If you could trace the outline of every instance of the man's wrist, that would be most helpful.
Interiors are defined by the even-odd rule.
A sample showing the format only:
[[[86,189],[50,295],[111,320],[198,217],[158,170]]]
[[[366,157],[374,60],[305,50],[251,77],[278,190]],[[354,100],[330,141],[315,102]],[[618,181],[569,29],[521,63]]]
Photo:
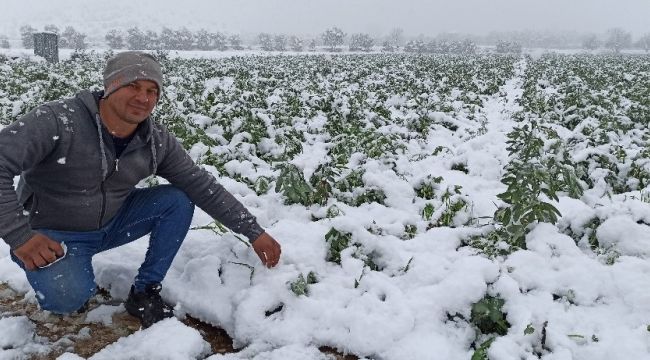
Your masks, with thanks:
[[[38,233],[34,231],[28,226],[26,227],[22,227],[15,230],[3,236],[3,238],[10,247],[12,251],[20,247]]]
[[[252,229],[247,235],[248,238],[250,243],[252,244],[258,239],[262,236],[261,235],[265,233],[265,231],[261,226],[257,225],[256,228]]]

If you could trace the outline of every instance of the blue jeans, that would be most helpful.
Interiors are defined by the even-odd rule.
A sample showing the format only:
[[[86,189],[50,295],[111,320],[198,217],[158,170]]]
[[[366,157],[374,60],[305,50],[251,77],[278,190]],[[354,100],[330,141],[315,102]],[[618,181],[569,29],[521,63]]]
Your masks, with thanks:
[[[61,260],[48,267],[31,271],[25,270],[29,282],[35,291],[36,297],[42,309],[61,314],[68,314],[81,308],[96,291],[95,279],[91,261],[93,255],[131,242],[145,235],[150,234],[149,246],[144,261],[139,270],[133,285],[137,291],[142,291],[147,285],[162,282],[189,229],[194,209],[194,205],[184,192],[170,185],[163,185],[154,187],[134,190],[111,221],[99,230],[82,232],[34,229],[60,243],[64,242],[67,248],[67,255]],[[22,262],[12,254],[12,258],[24,269]]]

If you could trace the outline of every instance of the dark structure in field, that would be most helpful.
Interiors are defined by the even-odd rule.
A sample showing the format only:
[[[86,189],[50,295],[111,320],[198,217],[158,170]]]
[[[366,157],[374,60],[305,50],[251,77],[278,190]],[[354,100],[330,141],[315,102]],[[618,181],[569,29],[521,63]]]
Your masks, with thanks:
[[[59,61],[58,54],[58,35],[54,33],[46,32],[41,33],[34,33],[34,54],[40,56],[44,57],[47,61],[51,63],[55,63]]]

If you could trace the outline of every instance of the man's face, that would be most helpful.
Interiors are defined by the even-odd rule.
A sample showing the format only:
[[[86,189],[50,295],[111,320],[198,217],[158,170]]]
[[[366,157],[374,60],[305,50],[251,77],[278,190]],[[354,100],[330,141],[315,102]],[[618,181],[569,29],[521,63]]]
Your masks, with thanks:
[[[137,80],[125,86],[124,86],[112,93],[109,97],[105,99],[106,104],[115,115],[121,120],[129,124],[136,125],[145,120],[152,112],[158,100],[158,89],[156,85],[153,81],[145,80]]]

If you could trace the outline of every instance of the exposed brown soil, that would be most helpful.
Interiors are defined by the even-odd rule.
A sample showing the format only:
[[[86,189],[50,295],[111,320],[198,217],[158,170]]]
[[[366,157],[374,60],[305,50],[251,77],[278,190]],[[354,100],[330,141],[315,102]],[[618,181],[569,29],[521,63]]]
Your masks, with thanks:
[[[36,325],[36,335],[47,339],[51,349],[50,353],[34,355],[32,360],[53,360],[65,352],[72,352],[83,357],[89,357],[120,338],[132,334],[140,328],[140,322],[123,311],[113,315],[111,327],[101,323],[85,322],[86,312],[77,315],[67,316],[59,316],[40,311],[36,305],[25,301],[23,296],[14,292],[4,284],[0,284],[0,317],[11,316],[26,316]],[[91,302],[89,310],[96,308],[107,300],[106,294],[100,294]]]
[[[323,346],[318,349],[322,352],[322,353],[334,356],[335,360],[356,360],[360,359],[357,356],[349,354],[346,355],[342,354],[331,347]]]
[[[219,354],[233,353],[237,351],[233,347],[233,339],[222,329],[188,316],[183,322],[185,324],[198,330],[206,342],[210,343],[213,353]]]
[[[48,354],[35,354],[31,360],[53,360],[65,352],[71,352],[85,358],[90,357],[108,345],[139,330],[140,324],[138,320],[123,311],[115,313],[112,317],[112,324],[109,326],[99,323],[85,321],[87,312],[71,316],[61,316],[49,314],[38,309],[36,305],[25,301],[22,295],[15,292],[4,283],[0,283],[0,318],[11,316],[27,316],[35,325],[37,335],[47,339],[51,350]],[[210,345],[214,354],[235,353],[232,338],[222,329],[188,316],[182,322],[198,331]],[[108,294],[101,291],[90,303],[89,311],[103,304],[112,305],[118,304],[110,300]],[[332,348],[324,346],[318,349],[324,353],[333,356],[335,360],[358,360],[357,356],[341,354]]]

